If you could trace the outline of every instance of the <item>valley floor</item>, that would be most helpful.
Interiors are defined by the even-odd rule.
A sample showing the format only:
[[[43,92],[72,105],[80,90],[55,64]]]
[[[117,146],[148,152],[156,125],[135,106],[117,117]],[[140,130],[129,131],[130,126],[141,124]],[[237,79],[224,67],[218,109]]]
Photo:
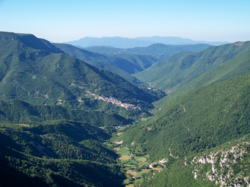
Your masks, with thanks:
[[[122,142],[115,142],[108,144],[107,142],[106,145],[113,148],[119,156],[118,160],[121,166],[123,172],[126,176],[126,178],[123,182],[123,184],[127,187],[134,187],[134,185],[138,185],[143,182],[143,180],[148,173],[151,172],[153,176],[154,174],[162,172],[165,167],[163,163],[159,162],[154,162],[152,163],[148,161],[149,155],[145,155],[137,156],[132,154],[132,150],[129,149],[128,146],[122,144]],[[118,129],[116,134],[115,135],[115,136],[119,136],[121,135],[124,128],[122,127]]]

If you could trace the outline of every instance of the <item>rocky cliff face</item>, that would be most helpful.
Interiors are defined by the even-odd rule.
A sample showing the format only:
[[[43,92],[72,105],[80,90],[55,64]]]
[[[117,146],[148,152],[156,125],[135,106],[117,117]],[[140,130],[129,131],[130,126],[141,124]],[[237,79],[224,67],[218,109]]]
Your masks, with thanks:
[[[250,171],[250,142],[245,142],[226,150],[221,150],[207,154],[198,157],[194,157],[190,163],[185,160],[185,165],[187,166],[190,164],[195,166],[192,172],[194,174],[194,178],[197,179],[201,178],[203,181],[208,180],[213,182],[221,187],[228,186],[237,187],[250,186],[250,181],[249,177]]]

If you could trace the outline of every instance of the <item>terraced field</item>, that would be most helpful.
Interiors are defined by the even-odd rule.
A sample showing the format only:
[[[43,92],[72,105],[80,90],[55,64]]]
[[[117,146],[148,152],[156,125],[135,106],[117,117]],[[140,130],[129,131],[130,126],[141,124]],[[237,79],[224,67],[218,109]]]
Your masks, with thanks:
[[[132,150],[129,149],[132,148],[126,145],[113,143],[111,146],[113,145],[113,150],[115,150],[117,154],[119,154],[120,155],[119,160],[121,163],[123,170],[124,174],[126,175],[126,179],[122,183],[128,187],[134,187],[134,185],[140,182],[142,182],[144,175],[145,175],[150,172],[157,173],[155,172],[160,172],[163,170],[163,166],[156,162],[151,163],[147,162],[148,156],[149,155],[139,155],[141,156],[134,155]],[[123,133],[118,131],[116,134],[117,138],[121,133]],[[130,145],[133,146],[133,144]]]

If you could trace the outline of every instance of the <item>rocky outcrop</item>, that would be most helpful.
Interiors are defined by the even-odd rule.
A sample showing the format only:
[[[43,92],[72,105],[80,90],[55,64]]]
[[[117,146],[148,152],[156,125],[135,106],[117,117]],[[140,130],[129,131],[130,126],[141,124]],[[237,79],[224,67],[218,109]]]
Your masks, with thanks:
[[[33,141],[28,142],[35,147],[40,153],[46,155],[46,151],[47,151],[45,147],[44,147],[38,143]]]
[[[119,145],[123,143],[123,140],[119,141],[120,142],[117,141],[114,143]]]
[[[220,185],[220,187],[227,186],[237,187],[246,186],[250,187],[249,183],[250,183],[249,177],[244,177],[247,165],[239,164],[243,162],[241,162],[248,154],[247,150],[250,150],[250,142],[245,142],[226,150],[222,150],[214,152],[209,153],[209,154],[198,157],[194,157],[190,163],[190,164],[194,165],[194,169],[192,172],[194,175],[194,179],[198,179],[201,174],[200,172],[206,163],[207,164],[211,165],[205,176],[206,176],[207,180],[215,182],[216,185]],[[188,166],[186,159],[184,165]],[[234,171],[237,169],[239,171]]]
[[[159,164],[163,166],[163,168],[165,168],[167,167],[163,164],[168,162],[168,159],[164,159],[166,158],[163,159],[158,161]]]
[[[170,147],[169,149],[169,153],[170,151],[169,155],[174,158],[177,159],[180,157],[178,156],[174,156],[172,153]]]

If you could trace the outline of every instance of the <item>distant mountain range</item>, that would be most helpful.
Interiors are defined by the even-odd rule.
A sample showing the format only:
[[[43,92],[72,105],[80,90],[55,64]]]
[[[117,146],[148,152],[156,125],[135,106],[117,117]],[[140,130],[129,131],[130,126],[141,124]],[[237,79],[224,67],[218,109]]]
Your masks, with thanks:
[[[141,82],[131,75],[130,74],[136,73],[141,71],[149,67],[154,63],[158,61],[158,59],[154,57],[148,55],[132,54],[122,54],[113,56],[109,56],[101,54],[98,53],[100,52],[93,52],[78,48],[68,44],[52,44],[54,45],[59,49],[69,55],[79,59],[92,65],[96,67],[108,70],[122,77],[126,80],[132,83],[136,83]],[[113,48],[116,49],[118,48]]]
[[[127,54],[132,55],[130,54],[144,55],[144,56],[148,55],[152,56],[161,60],[177,53],[181,51],[196,52],[198,52],[208,48],[212,46],[211,45],[205,44],[201,44],[181,45],[168,45],[157,43],[158,44],[153,44],[147,47],[137,47],[133,48],[125,49],[110,47],[101,46],[84,48],[86,49],[86,50],[105,55],[117,55],[121,56],[121,54]]]
[[[147,47],[153,44],[158,43],[169,45],[180,45],[195,44],[199,44],[220,45],[226,44],[229,42],[220,42],[216,41],[214,42],[200,41],[196,41],[179,37],[164,37],[154,36],[152,37],[140,37],[134,38],[114,37],[104,37],[100,38],[88,37],[82,38],[78,40],[66,42],[64,43],[75,45],[73,46],[84,47],[82,48],[93,46],[107,46],[119,48],[126,48],[143,47]]]

